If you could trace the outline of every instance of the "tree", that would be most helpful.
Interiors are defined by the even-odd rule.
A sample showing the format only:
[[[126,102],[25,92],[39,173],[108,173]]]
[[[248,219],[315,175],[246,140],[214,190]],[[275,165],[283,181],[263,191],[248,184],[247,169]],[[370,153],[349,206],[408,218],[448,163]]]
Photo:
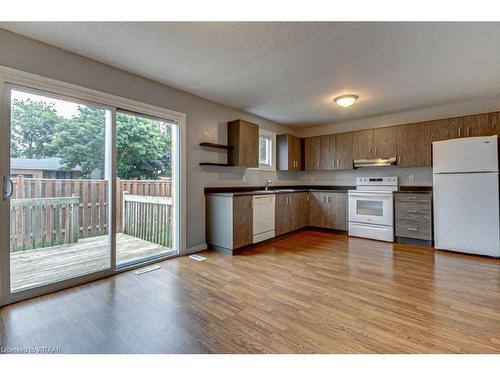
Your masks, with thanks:
[[[11,151],[13,157],[34,158],[40,158],[54,156],[50,146],[54,138],[56,128],[64,119],[58,116],[53,104],[48,104],[41,101],[34,101],[30,99],[24,100],[14,99],[11,107],[12,131]]]
[[[116,120],[117,130],[117,176],[124,179],[157,179],[159,174],[171,175],[171,135],[170,126],[164,123],[135,116],[119,113]],[[95,169],[100,171],[103,178],[105,147],[105,111],[100,109],[80,106],[78,115],[61,123],[56,130],[56,135],[51,148],[57,156],[61,158],[64,168],[69,170],[77,166],[81,168],[84,175],[89,176]]]
[[[171,176],[171,126],[162,122],[119,113],[117,116],[117,176],[126,179],[157,179],[159,174]]]
[[[70,119],[66,119],[57,125],[55,137],[51,145],[52,152],[61,159],[64,169],[69,170],[73,169],[78,166],[85,176],[89,176],[93,171],[98,170],[101,172],[103,178],[104,168],[105,140],[105,111],[101,109],[84,106],[78,106],[79,114]]]
[[[78,106],[78,114],[69,119],[58,116],[53,104],[49,104],[28,99],[23,101],[14,99],[12,109],[13,137],[12,146],[12,156],[17,157],[34,158],[51,157],[56,156],[60,158],[64,169],[69,170],[79,167],[84,175],[88,177],[95,171],[100,171],[100,177],[103,178],[105,159],[105,110],[87,106]],[[118,113],[116,122],[117,130],[117,176],[126,179],[157,179],[159,175],[171,176],[171,126],[166,123],[126,114]]]

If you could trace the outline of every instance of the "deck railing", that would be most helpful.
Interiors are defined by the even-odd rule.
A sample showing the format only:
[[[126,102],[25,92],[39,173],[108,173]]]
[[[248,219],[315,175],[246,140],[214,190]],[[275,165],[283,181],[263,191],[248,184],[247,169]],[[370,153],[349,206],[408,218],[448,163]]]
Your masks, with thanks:
[[[74,242],[81,238],[108,234],[108,197],[109,185],[107,180],[61,179],[26,178],[20,176],[12,179],[13,185],[13,194],[11,200],[11,251],[23,250]],[[129,197],[138,196],[157,197],[159,202],[162,220],[166,218],[169,228],[171,224],[172,207],[166,208],[164,202],[171,200],[171,180],[166,179],[158,180],[122,180],[118,178],[116,185],[116,207],[117,231],[121,232],[123,228],[124,207],[125,203],[124,192],[131,193]],[[163,244],[171,242],[171,230],[155,233],[155,238]],[[147,220],[151,217],[146,215],[136,218]],[[159,231],[159,223],[155,223],[155,230]],[[135,222],[133,226],[140,226],[139,222]],[[158,220],[156,215],[153,220]],[[155,215],[160,212],[154,211]]]
[[[25,178],[22,175],[12,179],[13,185],[13,199],[62,197],[81,196],[79,215],[80,229],[79,237],[84,238],[108,233],[108,193],[109,185],[107,180],[63,179]],[[171,197],[171,179],[153,180],[123,180],[117,177],[116,190],[116,196],[117,232],[122,231],[123,192],[126,191],[135,195],[150,196]]]
[[[71,197],[40,198],[22,199],[11,199],[10,204],[10,247],[11,251],[24,250],[56,245],[64,243],[71,243],[77,241],[80,228],[78,213],[79,214],[80,197],[75,196]]]
[[[128,192],[124,192],[123,197],[123,215],[122,219],[123,225],[123,233],[170,248],[172,247],[172,197],[166,197],[144,196],[128,194]]]

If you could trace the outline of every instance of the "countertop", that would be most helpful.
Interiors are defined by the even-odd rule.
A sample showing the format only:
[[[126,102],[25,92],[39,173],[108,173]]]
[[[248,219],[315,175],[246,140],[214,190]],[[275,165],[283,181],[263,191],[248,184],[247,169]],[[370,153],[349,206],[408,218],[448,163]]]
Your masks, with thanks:
[[[279,194],[301,192],[309,192],[313,191],[320,192],[341,192],[345,193],[349,190],[354,190],[355,186],[322,185],[296,185],[292,186],[286,185],[288,186],[270,186],[268,190],[264,190],[264,187],[255,186],[249,187],[205,187],[205,194],[229,196],[251,195],[272,194]]]
[[[207,195],[235,196],[248,195],[279,194],[301,192],[336,192],[347,193],[348,190],[356,190],[355,186],[323,185],[298,185],[294,186],[270,186],[268,191],[263,188],[258,186],[238,187],[205,187],[205,194]],[[395,193],[432,193],[432,186],[400,186],[399,190]]]

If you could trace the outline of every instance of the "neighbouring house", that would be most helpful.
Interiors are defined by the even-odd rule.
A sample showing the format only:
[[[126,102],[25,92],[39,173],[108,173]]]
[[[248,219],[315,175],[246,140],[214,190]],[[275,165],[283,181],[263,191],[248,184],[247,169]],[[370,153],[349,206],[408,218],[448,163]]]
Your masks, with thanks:
[[[11,177],[16,177],[21,175],[27,178],[42,178],[65,179],[71,179],[80,178],[82,174],[80,167],[76,167],[68,171],[64,169],[60,158],[54,157],[50,158],[33,159],[23,158],[11,158]]]

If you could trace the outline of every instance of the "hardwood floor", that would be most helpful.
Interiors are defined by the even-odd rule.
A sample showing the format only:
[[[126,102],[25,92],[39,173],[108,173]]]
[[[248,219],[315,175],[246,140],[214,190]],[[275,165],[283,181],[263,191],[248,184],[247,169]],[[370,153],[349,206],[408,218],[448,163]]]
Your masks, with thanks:
[[[200,253],[208,258],[200,263],[185,256],[163,262],[160,270],[140,275],[130,272],[53,294],[7,306],[1,309],[0,330],[0,344],[4,347],[60,347],[63,353],[144,353],[460,353],[500,353],[500,264],[498,260],[436,251],[404,244],[390,244],[319,231],[307,230],[264,244],[237,256],[229,256],[210,251]]]

